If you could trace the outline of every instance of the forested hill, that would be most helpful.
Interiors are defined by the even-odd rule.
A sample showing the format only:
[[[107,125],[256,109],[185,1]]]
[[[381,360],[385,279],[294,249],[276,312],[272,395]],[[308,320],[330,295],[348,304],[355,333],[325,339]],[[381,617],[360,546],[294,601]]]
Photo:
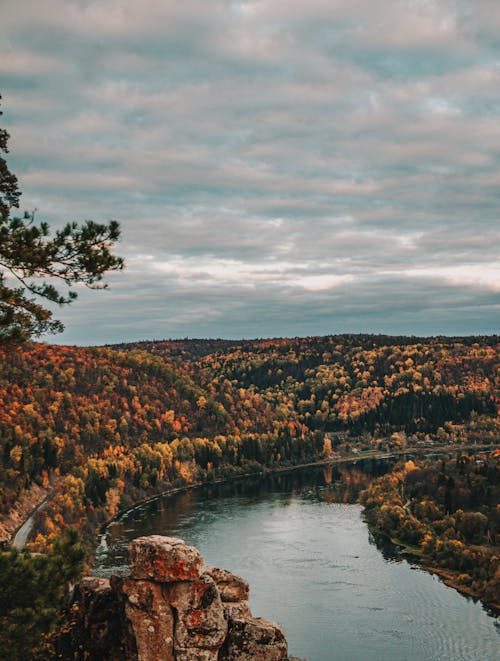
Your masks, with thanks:
[[[246,341],[210,340],[186,340],[147,342],[122,346],[136,348],[173,361],[203,387],[217,390],[242,388],[257,393],[270,403],[276,413],[292,414],[310,430],[333,431],[349,430],[352,434],[388,434],[400,430],[407,432],[435,432],[447,422],[460,424],[469,420],[472,413],[494,417],[498,414],[500,381],[498,355],[499,337],[435,338],[393,337],[378,335],[343,335],[335,336]]]
[[[1,512],[6,513],[22,492],[34,483],[48,486],[56,476],[64,476],[58,494],[40,516],[41,531],[48,537],[68,523],[92,527],[139,497],[177,485],[237,472],[249,472],[265,465],[297,463],[336,451],[345,452],[356,447],[389,447],[409,443],[480,441],[495,442],[499,437],[499,369],[497,337],[447,338],[391,338],[383,336],[339,336],[249,341],[203,340],[166,341],[96,348],[80,348],[32,344],[0,355]]]

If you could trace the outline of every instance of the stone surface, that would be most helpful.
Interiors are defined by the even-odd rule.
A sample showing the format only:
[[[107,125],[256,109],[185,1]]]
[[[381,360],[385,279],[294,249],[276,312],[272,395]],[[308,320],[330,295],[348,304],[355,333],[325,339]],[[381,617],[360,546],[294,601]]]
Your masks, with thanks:
[[[177,656],[182,650],[185,654],[190,650],[213,650],[218,651],[226,638],[228,626],[219,592],[215,583],[209,575],[203,575],[198,581],[180,582],[164,586],[166,598],[175,610],[176,622],[174,641],[174,646]]]
[[[282,630],[277,624],[261,618],[242,618],[230,620],[228,634],[224,650],[221,657],[228,661],[279,661],[288,659],[287,644]]]
[[[224,611],[225,616],[227,620],[234,619],[248,618],[252,616],[250,609],[247,603],[242,601],[243,602],[231,602],[223,603]]]
[[[58,641],[58,658],[73,659],[77,661],[101,661],[105,658],[109,661],[137,661],[137,656],[134,638],[129,635],[124,603],[120,596],[108,579],[93,577],[85,577],[76,587],[73,595],[72,612],[73,625],[68,633],[64,634]]]
[[[70,634],[62,637],[58,657],[78,661],[290,661],[287,653],[287,644],[280,626],[264,619],[252,617],[246,600],[248,596],[248,582],[223,569],[204,567],[201,575],[203,561],[198,551],[176,538],[155,536],[135,539],[130,546],[131,574],[128,578],[113,577],[109,580],[92,577],[84,578],[76,588],[72,607],[75,622]]]
[[[247,581],[240,577],[224,569],[209,567],[205,567],[204,572],[213,578],[219,590],[223,602],[238,602],[247,600],[249,597],[249,585]]]
[[[174,614],[170,605],[165,598],[162,585],[151,581],[129,579],[124,581],[121,586],[122,593],[126,596],[125,613],[130,624],[135,638],[139,661],[174,661]]]
[[[217,650],[212,650],[192,649],[184,650],[180,649],[176,651],[176,661],[218,661],[219,655]]]
[[[187,545],[181,539],[156,535],[146,537],[141,537],[133,540],[129,547],[130,559],[130,574],[133,579],[147,579],[159,582],[171,582],[199,579],[203,560],[197,549]]]

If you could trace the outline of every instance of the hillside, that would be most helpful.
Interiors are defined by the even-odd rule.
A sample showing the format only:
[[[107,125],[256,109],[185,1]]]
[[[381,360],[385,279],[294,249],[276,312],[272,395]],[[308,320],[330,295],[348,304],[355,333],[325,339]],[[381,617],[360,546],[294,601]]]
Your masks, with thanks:
[[[397,430],[412,432],[435,432],[447,422],[461,424],[469,420],[472,412],[494,416],[498,412],[500,380],[498,358],[498,337],[444,338],[417,338],[364,335],[335,336],[234,342],[209,340],[176,341],[141,343],[132,346],[173,361],[201,385],[209,388],[222,383],[259,393],[274,407],[283,406],[310,429],[323,431],[348,430],[354,434],[366,432],[387,434]]]
[[[374,447],[388,449],[437,441],[454,444],[471,441],[496,442],[500,438],[498,337],[444,338],[394,338],[383,336],[338,336],[248,341],[206,340],[164,341],[96,348],[78,348],[35,344],[1,355],[0,383],[1,511],[5,516],[22,493],[35,483],[47,487],[58,477],[57,494],[39,516],[38,549],[69,523],[78,525],[89,538],[98,524],[137,500],[170,487],[280,464],[295,464],[327,454]]]

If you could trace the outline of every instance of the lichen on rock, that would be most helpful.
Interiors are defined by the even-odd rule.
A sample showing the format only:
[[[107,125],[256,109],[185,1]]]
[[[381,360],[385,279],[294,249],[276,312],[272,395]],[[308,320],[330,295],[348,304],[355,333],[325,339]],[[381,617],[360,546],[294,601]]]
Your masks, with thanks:
[[[148,579],[159,582],[172,582],[199,579],[203,563],[203,559],[196,548],[186,545],[182,539],[157,535],[141,537],[134,539],[129,547],[130,561],[130,577],[136,579]]]

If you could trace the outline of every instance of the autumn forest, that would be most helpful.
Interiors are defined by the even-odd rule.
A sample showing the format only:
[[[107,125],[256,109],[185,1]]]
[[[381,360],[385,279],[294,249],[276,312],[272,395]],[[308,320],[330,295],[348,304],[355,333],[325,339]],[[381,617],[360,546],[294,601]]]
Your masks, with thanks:
[[[498,337],[444,338],[414,338],[362,335],[336,336],[246,341],[208,340],[159,341],[89,348],[30,343],[2,349],[0,367],[1,513],[0,536],[7,547],[20,523],[44,497],[45,505],[36,512],[27,547],[43,555],[1,554],[0,576],[15,599],[15,609],[6,594],[3,644],[12,658],[53,658],[56,631],[63,626],[66,583],[75,579],[83,566],[82,539],[89,564],[101,525],[145,498],[173,489],[320,461],[333,462],[401,454],[402,458],[388,474],[373,480],[361,495],[367,521],[374,533],[385,535],[461,591],[498,609],[500,585],[498,576],[500,524],[498,514],[500,452],[496,450],[500,433]],[[22,594],[37,595],[38,604],[22,602]],[[414,453],[409,461],[404,458],[406,451]]]
[[[91,536],[96,526],[140,498],[171,487],[284,465],[378,449],[387,451],[414,445],[486,443],[499,439],[497,337],[418,340],[414,338],[347,335],[296,339],[234,342],[213,340],[166,341],[96,348],[81,348],[31,344],[3,354],[0,378],[0,436],[2,440],[1,507],[5,515],[22,493],[34,484],[58,487],[48,506],[39,514],[34,548],[41,549],[69,524],[80,528],[85,536]]]

